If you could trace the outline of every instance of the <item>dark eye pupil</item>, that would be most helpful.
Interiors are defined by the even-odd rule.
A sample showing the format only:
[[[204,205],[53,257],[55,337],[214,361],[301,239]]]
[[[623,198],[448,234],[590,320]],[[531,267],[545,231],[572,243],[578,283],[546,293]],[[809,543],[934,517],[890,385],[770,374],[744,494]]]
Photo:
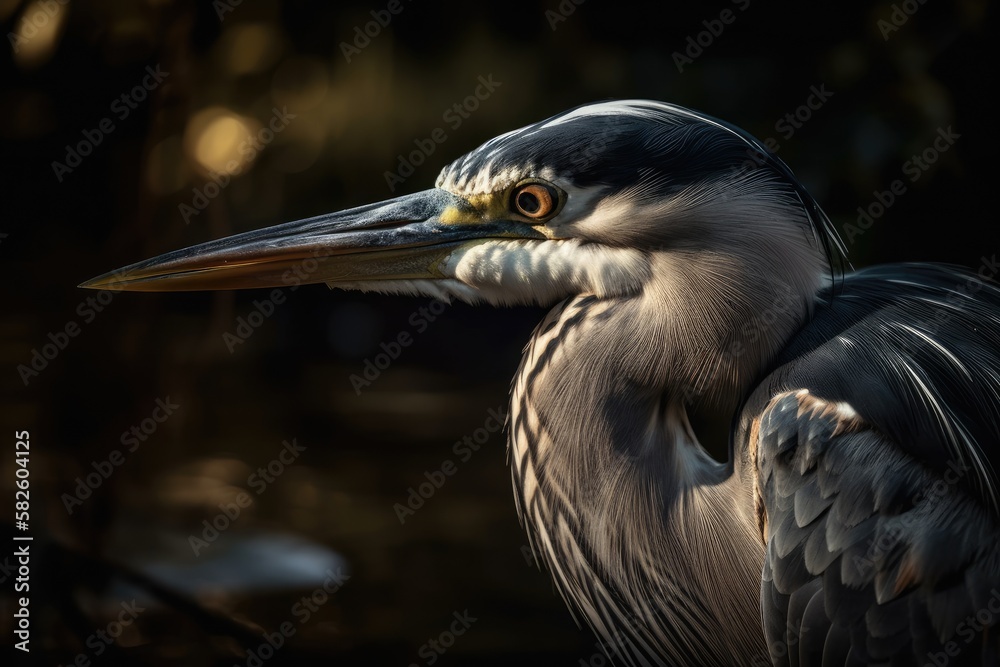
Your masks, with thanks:
[[[525,213],[536,213],[541,207],[540,201],[536,195],[527,192],[523,192],[518,195],[518,205]]]

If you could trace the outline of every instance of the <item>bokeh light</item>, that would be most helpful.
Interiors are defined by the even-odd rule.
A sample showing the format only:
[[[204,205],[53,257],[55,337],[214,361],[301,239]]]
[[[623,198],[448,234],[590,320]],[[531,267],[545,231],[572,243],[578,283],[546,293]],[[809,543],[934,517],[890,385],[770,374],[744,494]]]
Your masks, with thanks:
[[[222,107],[211,107],[195,114],[189,122],[184,134],[185,152],[205,173],[234,174],[241,172],[256,159],[260,151],[252,150],[253,137],[260,127],[256,121],[242,116]]]
[[[57,2],[53,0],[35,0],[25,7],[18,21],[17,30],[10,38],[15,60],[20,66],[26,69],[36,68],[51,59],[58,45],[68,9],[68,3]]]

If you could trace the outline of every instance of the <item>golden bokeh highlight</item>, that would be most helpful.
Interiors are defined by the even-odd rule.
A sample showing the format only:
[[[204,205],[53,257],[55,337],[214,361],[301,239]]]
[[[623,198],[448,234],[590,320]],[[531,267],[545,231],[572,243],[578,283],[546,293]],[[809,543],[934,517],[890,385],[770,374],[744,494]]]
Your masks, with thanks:
[[[259,152],[253,148],[253,137],[261,128],[255,120],[240,115],[223,107],[211,107],[197,113],[190,119],[184,134],[184,147],[186,155],[202,170],[209,173],[230,174],[239,173],[251,164]]]
[[[24,69],[35,69],[51,59],[55,52],[65,23],[68,5],[55,1],[35,0],[26,6],[16,24],[16,28],[10,40],[15,62]]]

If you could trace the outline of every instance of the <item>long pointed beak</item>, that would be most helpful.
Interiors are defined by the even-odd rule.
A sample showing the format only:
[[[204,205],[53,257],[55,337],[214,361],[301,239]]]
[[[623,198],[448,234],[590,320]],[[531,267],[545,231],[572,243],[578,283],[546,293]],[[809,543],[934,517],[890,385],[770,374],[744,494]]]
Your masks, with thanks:
[[[546,238],[528,225],[505,220],[485,221],[465,199],[437,188],[383,202],[245,233],[170,252],[100,276],[79,285],[84,288],[141,291],[184,291],[279,287],[294,284],[321,283],[352,283],[385,280],[429,279],[445,277],[438,270],[439,263],[459,245],[481,238]]]

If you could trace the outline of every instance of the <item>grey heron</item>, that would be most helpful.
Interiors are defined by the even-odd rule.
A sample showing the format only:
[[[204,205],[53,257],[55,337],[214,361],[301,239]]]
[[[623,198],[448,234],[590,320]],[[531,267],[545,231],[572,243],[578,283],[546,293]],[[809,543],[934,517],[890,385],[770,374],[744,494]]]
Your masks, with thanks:
[[[935,264],[894,265],[851,271],[833,224],[786,166],[746,132],[710,116],[666,103],[636,100],[588,104],[493,139],[444,168],[432,189],[378,203],[220,239],[143,261],[86,282],[83,287],[154,291],[282,287],[292,270],[332,287],[492,304],[535,304],[552,307],[529,341],[512,387],[508,445],[516,506],[538,560],[547,567],[574,615],[594,629],[617,662],[633,665],[850,665],[997,664],[1000,571],[997,470],[1000,459],[1000,292],[986,274]],[[713,405],[731,419],[727,461],[716,461],[704,449],[688,415],[700,405]]]

